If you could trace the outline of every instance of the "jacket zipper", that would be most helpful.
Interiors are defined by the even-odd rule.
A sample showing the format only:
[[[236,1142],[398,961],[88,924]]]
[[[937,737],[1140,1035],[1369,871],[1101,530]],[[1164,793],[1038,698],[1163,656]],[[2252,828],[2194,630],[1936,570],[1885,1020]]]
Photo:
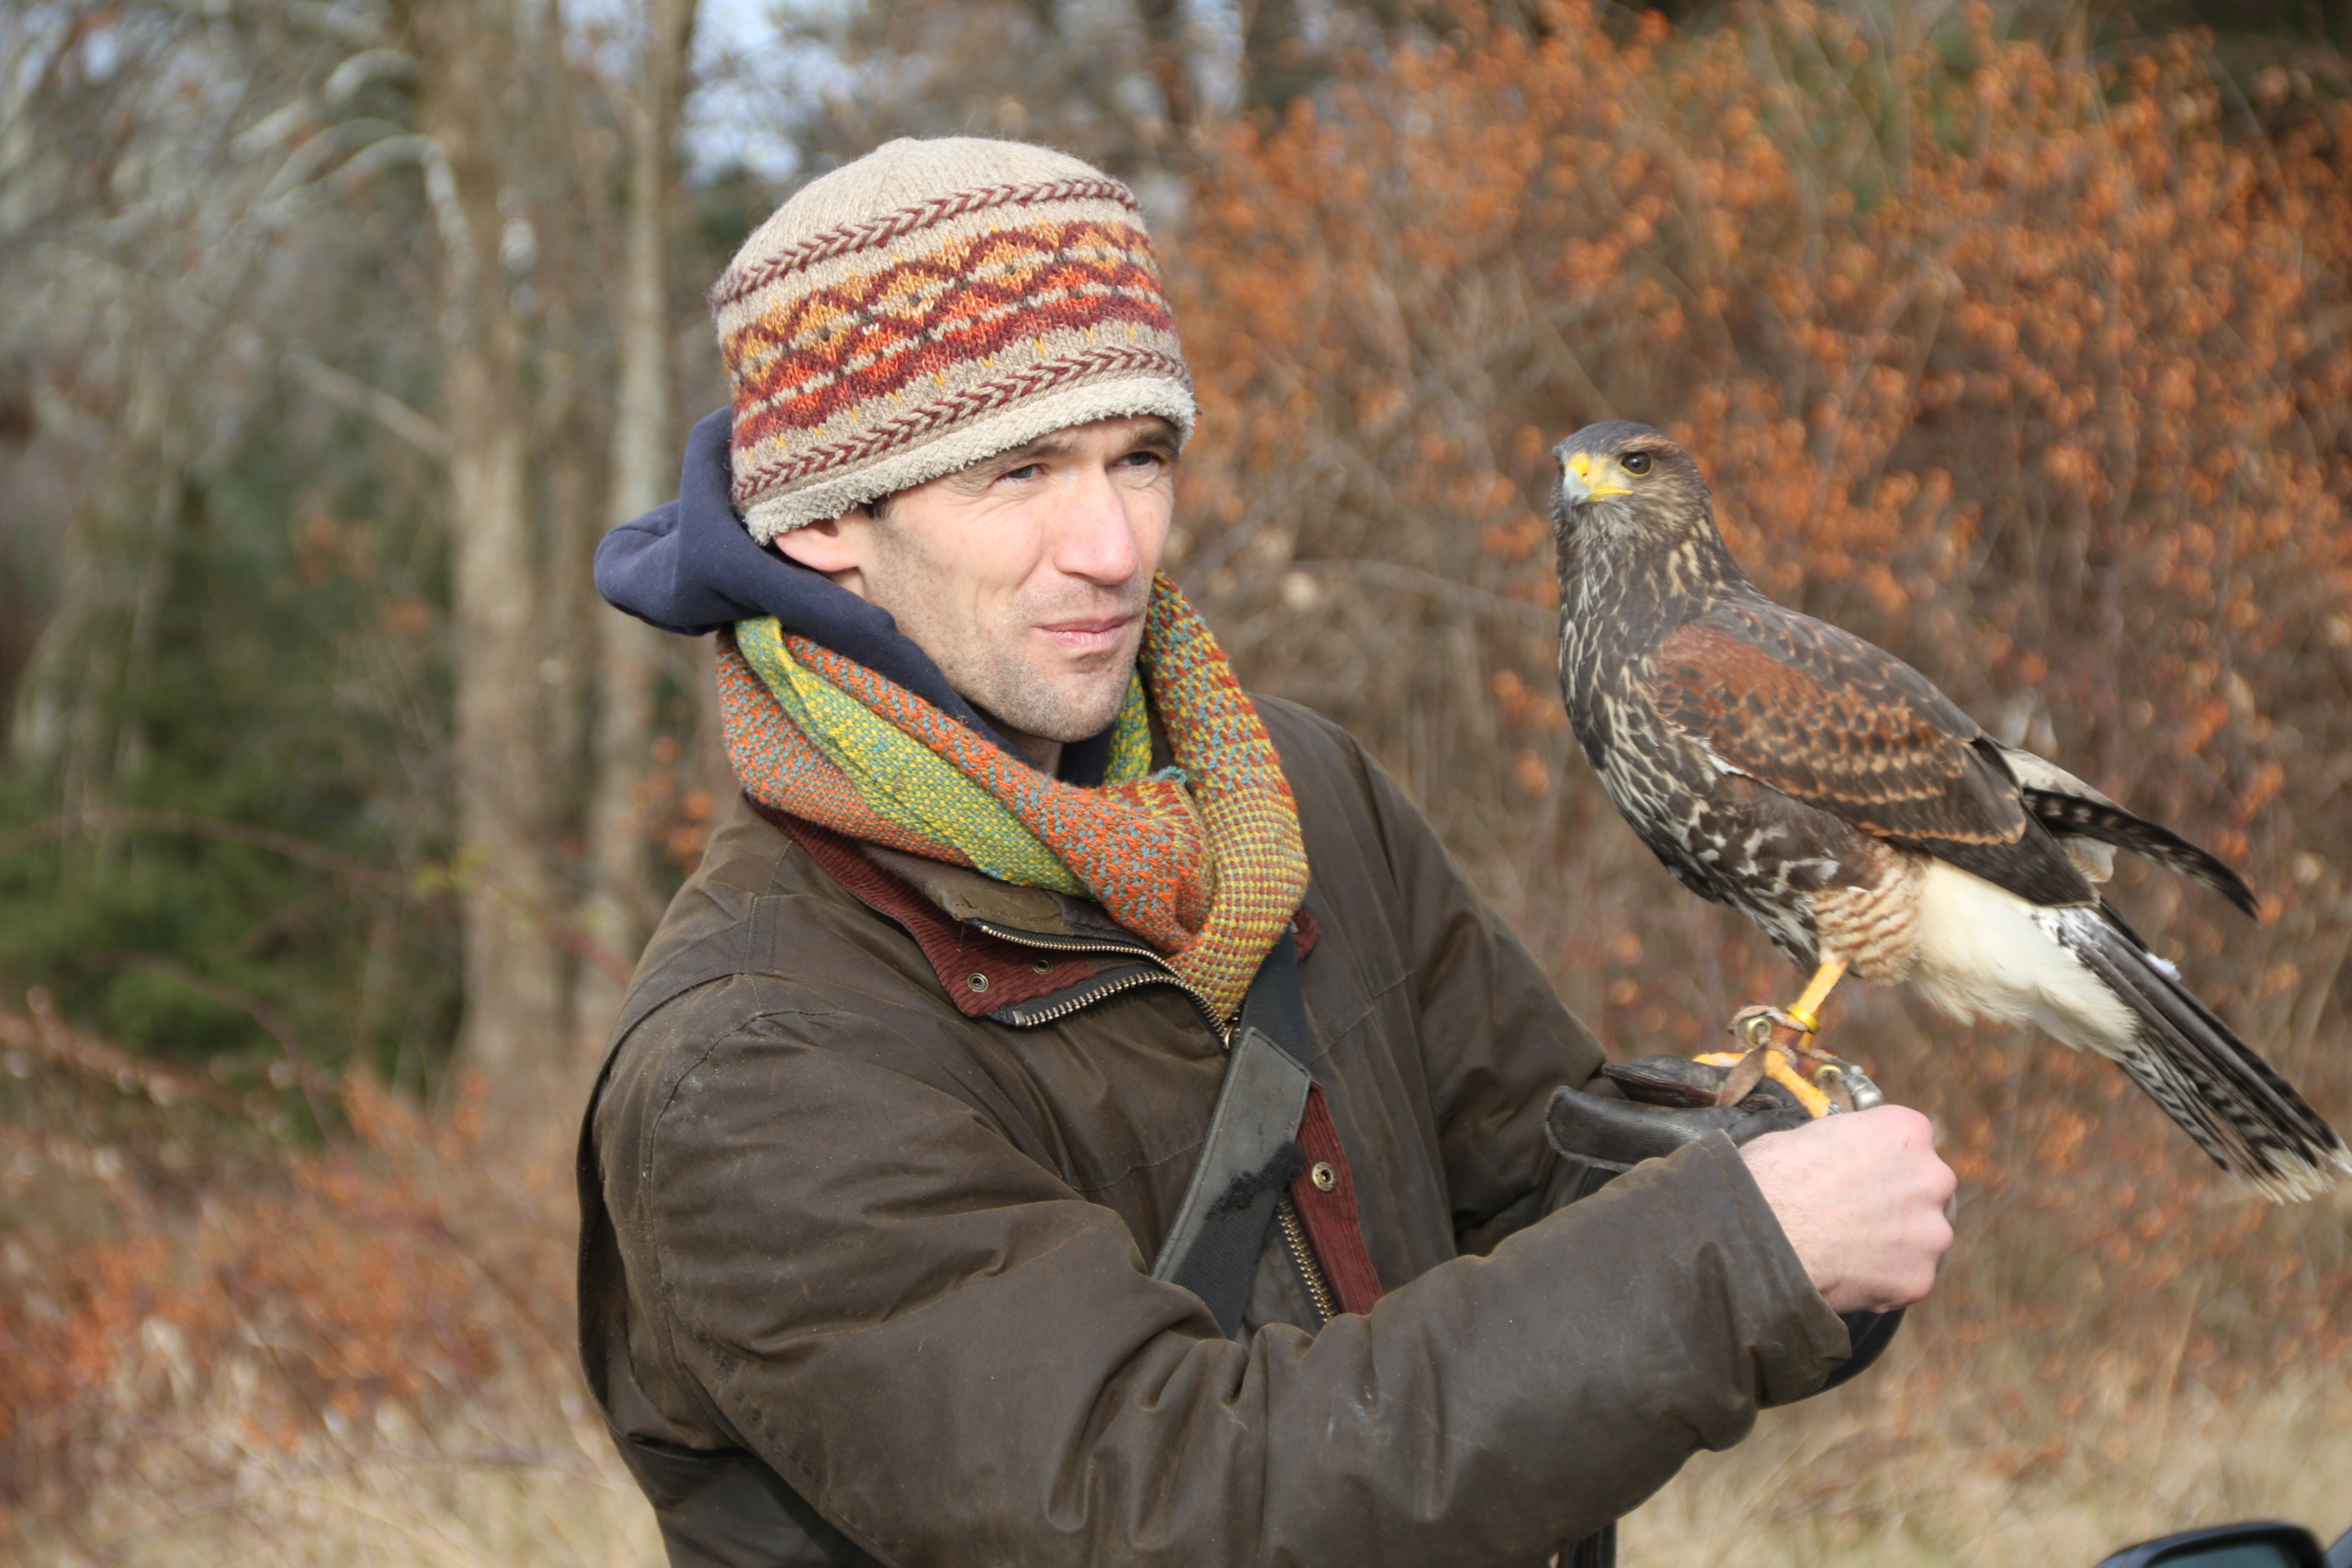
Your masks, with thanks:
[[[965,923],[993,937],[1012,943],[1061,952],[1111,953],[1134,957],[1152,966],[1152,973],[1132,976],[1101,989],[1070,998],[1032,1018],[1033,1024],[1051,1021],[1104,997],[1147,983],[1165,983],[1176,987],[1192,999],[1227,1049],[1233,1042],[1234,1025],[1221,1019],[1210,998],[1179,976],[1158,954],[1146,946],[1050,938],[1006,928],[976,918]]]
[[[1110,953],[1134,957],[1151,966],[1148,971],[1116,978],[1098,987],[1075,994],[1042,1012],[1026,1016],[1030,1027],[1056,1021],[1104,998],[1148,984],[1170,984],[1187,994],[1208,1021],[1227,1050],[1232,1046],[1235,1025],[1221,1019],[1207,997],[1178,976],[1150,949],[1135,945],[1050,938],[1009,929],[976,918],[966,922],[989,935],[1012,943],[1061,952]],[[1340,1314],[1337,1299],[1315,1255],[1303,1221],[1287,1191],[1279,1196],[1275,1213],[1287,1249],[1303,1280],[1320,1324],[1328,1324]]]
[[[1102,998],[1147,985],[1169,984],[1170,979],[1165,975],[1146,971],[1119,975],[1078,990],[1041,1011],[1018,1011],[1018,1021],[1026,1028],[1058,1021]]]
[[[1312,1303],[1322,1324],[1329,1324],[1339,1313],[1337,1300],[1314,1254],[1303,1222],[1290,1195],[1286,1191],[1278,1198],[1276,1213],[1284,1241],[1302,1277]]]

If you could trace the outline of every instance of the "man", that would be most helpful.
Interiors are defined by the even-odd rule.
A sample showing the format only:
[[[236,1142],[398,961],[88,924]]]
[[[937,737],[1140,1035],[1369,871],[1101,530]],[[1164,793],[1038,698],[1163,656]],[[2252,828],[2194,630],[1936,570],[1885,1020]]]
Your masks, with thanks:
[[[1194,421],[1190,382],[1132,196],[1083,164],[1035,147],[950,139],[896,142],[805,187],[748,241],[713,295],[735,402],[695,430],[679,502],[606,541],[597,577],[615,604],[674,630],[720,629],[721,706],[743,794],[645,954],[589,1113],[582,1156],[583,1359],[592,1387],[679,1564],[1275,1562],[1531,1565],[1608,1526],[1700,1449],[1736,1442],[1761,1406],[1815,1393],[1851,1350],[1840,1313],[1897,1306],[1924,1295],[1946,1245],[1950,1180],[1915,1113],[1887,1108],[1753,1141],[1700,1140],[1567,1206],[1582,1168],[1549,1149],[1542,1127],[1552,1091],[1593,1077],[1602,1055],[1383,773],[1340,731],[1295,705],[1245,697],[1179,592],[1155,573],[1172,514],[1171,467]],[[1295,952],[1313,1082],[1296,1139],[1304,1153],[1229,1338],[1200,1296],[1146,1271],[1180,1204],[1217,1095],[1234,1017],[1261,964]]]

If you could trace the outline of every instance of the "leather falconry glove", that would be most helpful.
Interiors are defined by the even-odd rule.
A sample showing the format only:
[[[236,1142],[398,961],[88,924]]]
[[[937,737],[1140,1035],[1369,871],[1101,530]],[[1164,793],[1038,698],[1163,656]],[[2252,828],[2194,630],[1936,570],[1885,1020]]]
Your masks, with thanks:
[[[1546,1136],[1556,1152],[1583,1168],[1583,1174],[1570,1191],[1569,1202],[1589,1195],[1619,1174],[1648,1159],[1662,1157],[1712,1134],[1722,1133],[1736,1146],[1770,1133],[1808,1125],[1813,1115],[1781,1085],[1767,1077],[1733,1107],[1718,1106],[1717,1095],[1732,1068],[1667,1055],[1654,1055],[1623,1063],[1608,1062],[1592,1088],[1556,1089],[1546,1117]],[[1891,1341],[1905,1314],[1899,1309],[1890,1313],[1858,1312],[1840,1314],[1849,1330],[1853,1354],[1828,1375],[1818,1393],[1836,1387],[1872,1365]]]

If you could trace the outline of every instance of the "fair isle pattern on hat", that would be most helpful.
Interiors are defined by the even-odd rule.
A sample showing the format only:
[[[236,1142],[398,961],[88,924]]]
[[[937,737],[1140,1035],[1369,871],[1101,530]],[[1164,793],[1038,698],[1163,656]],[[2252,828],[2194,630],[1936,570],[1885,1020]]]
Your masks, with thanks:
[[[1070,157],[1023,144],[948,139],[894,142],[806,187],[749,240],[711,294],[723,354],[734,387],[733,502],[761,542],[1059,430],[1111,416],[1159,414],[1189,435],[1195,403],[1150,243],[1128,189]]]

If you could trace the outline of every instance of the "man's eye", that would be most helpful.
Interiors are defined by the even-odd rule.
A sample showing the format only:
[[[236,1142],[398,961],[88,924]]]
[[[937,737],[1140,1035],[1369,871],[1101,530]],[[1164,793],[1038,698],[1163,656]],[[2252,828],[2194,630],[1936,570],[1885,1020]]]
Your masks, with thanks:
[[[1001,477],[1004,479],[1018,480],[1026,480],[1037,478],[1041,470],[1041,465],[1032,462],[1006,471]]]
[[[1637,476],[1645,475],[1653,468],[1653,457],[1649,453],[1636,452],[1625,455],[1621,460],[1622,467],[1629,473]]]

